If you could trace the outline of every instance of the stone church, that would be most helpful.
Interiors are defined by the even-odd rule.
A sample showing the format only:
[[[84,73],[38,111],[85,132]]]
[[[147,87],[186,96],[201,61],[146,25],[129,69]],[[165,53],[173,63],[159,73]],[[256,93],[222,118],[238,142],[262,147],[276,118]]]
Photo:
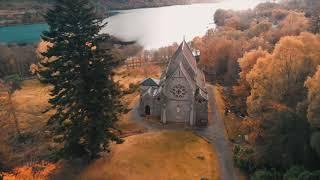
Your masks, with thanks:
[[[208,122],[208,95],[206,86],[204,73],[198,68],[196,59],[187,43],[183,41],[169,62],[168,66],[159,79],[151,78],[147,78],[142,81],[140,85],[140,98],[139,113],[143,116],[152,116],[161,118],[161,123],[181,123],[193,126],[205,126]]]

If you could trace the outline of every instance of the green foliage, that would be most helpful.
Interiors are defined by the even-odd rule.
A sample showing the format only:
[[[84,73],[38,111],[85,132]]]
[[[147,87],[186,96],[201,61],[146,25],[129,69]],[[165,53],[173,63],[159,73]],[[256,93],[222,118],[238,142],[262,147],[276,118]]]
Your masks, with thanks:
[[[320,157],[320,132],[318,131],[316,132],[315,132],[312,134],[310,144],[313,150],[317,153],[318,157]]]
[[[236,145],[233,151],[234,153],[233,160],[236,166],[241,169],[245,171],[250,173],[253,172],[256,168],[256,167],[253,160],[254,151],[252,149],[248,148],[241,147],[240,145]]]
[[[312,180],[313,176],[313,174],[312,173],[308,171],[306,171],[302,172],[298,177],[298,180]]]
[[[288,170],[287,171],[284,175],[285,176],[283,176],[285,180],[299,180],[297,179],[300,174],[306,170],[302,167],[298,166],[294,166],[292,167]]]
[[[52,162],[56,162],[60,160],[64,156],[63,151],[62,151],[58,149],[54,149],[56,150],[52,150],[47,158],[48,158],[48,160]]]
[[[41,69],[40,75],[43,77],[44,82],[52,84],[54,87],[51,92],[52,98],[48,101],[56,111],[49,121],[57,125],[58,135],[63,134],[63,139],[60,135],[57,141],[64,140],[64,146],[63,153],[68,157],[88,157],[92,159],[97,157],[101,151],[108,150],[109,141],[115,141],[119,143],[122,141],[114,133],[114,126],[119,110],[118,88],[112,80],[112,69],[116,63],[111,54],[110,49],[106,49],[102,50],[99,45],[100,40],[98,35],[101,29],[105,26],[95,13],[94,9],[91,5],[90,1],[84,0],[57,0],[53,9],[49,10],[45,17],[50,29],[43,33],[42,39],[54,45],[49,48],[47,52],[41,54],[50,61],[40,61]]]
[[[317,171],[312,172],[308,171],[304,171],[300,173],[297,177],[298,177],[297,180],[316,180],[320,178],[320,172],[319,170]]]
[[[264,143],[258,146],[258,151],[259,156],[257,161],[260,166],[274,167],[278,169],[287,169],[294,165],[304,163],[307,155],[305,146],[307,148],[310,134],[309,133],[309,126],[306,119],[299,117],[294,113],[286,110],[273,112],[267,115],[264,121],[262,126],[265,128]],[[275,161],[275,159],[281,159],[281,161]]]
[[[250,180],[276,180],[281,179],[281,174],[279,172],[273,171],[263,170],[259,170],[257,171],[251,176]]]
[[[320,171],[316,171],[312,172],[305,170],[305,168],[298,166],[294,166],[289,169],[283,174],[274,170],[275,169],[269,170],[265,170],[267,169],[262,170],[258,170],[255,172],[253,174],[250,179],[253,180],[297,180],[316,180],[320,178]]]
[[[123,92],[123,94],[131,94],[135,92],[139,89],[140,85],[138,84],[130,83],[129,85],[129,89]]]

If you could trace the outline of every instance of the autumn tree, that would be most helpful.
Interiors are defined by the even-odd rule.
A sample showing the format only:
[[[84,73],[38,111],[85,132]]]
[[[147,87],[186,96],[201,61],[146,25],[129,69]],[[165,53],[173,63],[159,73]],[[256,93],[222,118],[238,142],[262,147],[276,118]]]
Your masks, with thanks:
[[[265,3],[261,3],[257,5],[254,9],[254,11],[258,17],[271,17],[272,15],[273,10],[279,8],[280,5],[278,3],[266,2]]]
[[[102,50],[99,46],[99,32],[104,25],[101,20],[96,15],[90,1],[84,0],[57,0],[53,9],[49,10],[45,17],[50,29],[43,33],[42,39],[52,44],[42,55],[48,59],[47,61],[41,61],[41,75],[44,81],[52,84],[54,88],[51,92],[52,98],[48,101],[56,111],[54,115],[50,118],[49,122],[57,124],[57,133],[64,135],[64,146],[63,153],[69,157],[81,157],[85,156],[91,159],[96,158],[102,150],[108,150],[108,146],[110,141],[122,142],[114,133],[114,124],[117,119],[117,114],[119,109],[118,92],[117,88],[112,79],[112,68],[115,62],[110,54],[110,49],[106,49]]]
[[[262,36],[269,31],[272,27],[272,23],[268,21],[262,21],[258,23],[255,23],[251,24],[251,25],[247,32],[248,36],[251,38]]]
[[[214,20],[215,24],[219,26],[223,26],[225,25],[225,21],[229,18],[232,17],[232,13],[234,12],[227,10],[219,9],[215,12],[214,16]]]
[[[246,102],[247,97],[250,95],[250,90],[251,92],[250,86],[247,80],[247,75],[252,69],[258,60],[260,58],[264,58],[269,55],[269,53],[261,49],[261,47],[256,50],[252,50],[244,54],[244,56],[238,60],[240,67],[239,80],[238,85],[234,86],[233,89],[233,94],[235,97],[233,102],[232,102],[238,109],[241,113],[242,114],[246,114],[247,109]]]
[[[16,108],[13,101],[13,95],[17,90],[21,89],[21,85],[22,81],[20,77],[17,75],[8,75],[10,76],[6,76],[2,79],[0,79],[0,88],[4,88],[7,92],[8,96],[7,103],[1,104],[0,105],[4,106],[6,113],[3,117],[11,120],[11,118],[14,122],[15,127],[18,138],[20,138],[22,134],[21,134],[18,117],[17,118]]]
[[[203,38],[202,45],[200,49],[201,53],[200,64],[207,67],[210,71],[214,73],[218,79],[226,84],[231,84],[235,82],[238,77],[239,67],[237,60],[242,56],[246,49],[247,41],[243,37],[243,32],[235,30],[224,31],[220,32],[220,31],[209,34]]]
[[[306,81],[306,85],[308,89],[308,100],[309,104],[308,109],[307,116],[311,125],[316,128],[320,128],[320,66],[319,66],[317,71],[314,76],[311,77]]]
[[[13,73],[14,65],[14,58],[12,52],[8,46],[4,45],[0,45],[0,78],[1,78],[12,73]]]
[[[272,29],[265,35],[266,40],[273,44],[276,44],[282,37],[289,36],[296,36],[300,34],[302,32],[307,32],[310,26],[309,18],[305,17],[305,13],[290,11],[286,17],[281,21]]]
[[[295,108],[297,104],[305,99],[307,94],[307,90],[304,86],[305,81],[309,75],[315,72],[316,68],[320,63],[320,55],[317,48],[320,42],[319,36],[313,35],[309,33],[303,33],[299,36],[295,37],[286,37],[280,40],[280,41],[276,46],[273,54],[259,60],[252,70],[248,73],[247,78],[251,88],[251,95],[249,96],[247,101],[249,114],[253,115],[257,111],[262,110],[264,105],[273,102],[283,104],[292,108]]]
[[[245,53],[243,57],[239,59],[239,63],[241,71],[239,75],[240,75],[240,81],[243,83],[247,83],[246,77],[247,75],[252,69],[258,60],[259,58],[263,58],[267,56],[269,53],[265,51],[261,48],[260,48],[256,50],[252,50],[250,51]]]
[[[320,66],[319,66],[317,71],[314,76],[308,78],[307,82],[306,80],[306,85],[308,89],[308,104],[307,115],[309,122],[313,128],[313,133],[311,138],[311,142],[310,142],[312,147],[317,153],[320,158]]]

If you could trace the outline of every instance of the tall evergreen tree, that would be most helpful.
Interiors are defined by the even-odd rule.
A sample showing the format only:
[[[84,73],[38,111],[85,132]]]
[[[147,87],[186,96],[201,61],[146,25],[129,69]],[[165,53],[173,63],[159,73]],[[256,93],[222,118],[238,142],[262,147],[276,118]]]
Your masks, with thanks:
[[[114,123],[117,119],[117,113],[119,109],[118,92],[117,86],[112,79],[112,68],[115,62],[111,55],[110,50],[103,50],[99,48],[99,43],[98,33],[104,25],[95,12],[93,7],[88,0],[56,0],[54,8],[48,11],[45,17],[50,29],[42,34],[42,39],[52,44],[43,55],[50,60],[40,62],[42,71],[40,73],[44,81],[55,86],[51,92],[52,98],[48,101],[56,111],[48,122],[57,122],[59,133],[64,135],[64,154],[72,157],[87,156],[92,159],[97,157],[100,152],[108,149],[108,145],[110,141],[122,142],[114,133]]]

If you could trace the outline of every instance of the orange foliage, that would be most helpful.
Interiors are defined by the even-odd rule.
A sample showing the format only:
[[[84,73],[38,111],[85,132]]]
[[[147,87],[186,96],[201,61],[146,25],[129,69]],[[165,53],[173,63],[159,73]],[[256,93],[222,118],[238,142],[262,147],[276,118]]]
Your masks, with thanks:
[[[245,53],[243,57],[239,59],[239,63],[241,71],[239,75],[241,80],[245,80],[246,82],[246,76],[251,70],[256,63],[259,58],[263,58],[267,56],[269,53],[265,51],[260,48],[257,50],[253,50]]]
[[[31,166],[24,166],[16,168],[11,172],[13,173],[3,173],[3,179],[6,180],[42,180],[49,179],[49,175],[55,170],[57,169],[57,166],[55,164],[44,162],[42,162],[42,163],[30,165]]]
[[[217,76],[219,78],[223,79],[225,83],[232,83],[237,79],[239,70],[237,61],[239,57],[241,57],[245,50],[245,46],[247,45],[247,41],[243,38],[243,32],[230,29],[220,33],[216,33],[210,34],[202,39],[202,44],[200,48],[201,53],[201,57],[200,64],[210,68]]]
[[[261,120],[249,118],[248,117],[241,121],[240,129],[246,134],[248,134],[248,141],[250,144],[254,144],[261,135],[262,135]]]
[[[309,22],[308,18],[306,18],[304,13],[300,13],[292,11],[290,11],[286,18],[276,25],[270,31],[266,33],[265,37],[269,42],[274,44],[278,42],[282,37],[289,36],[296,36],[303,32],[307,31],[309,28]]]
[[[249,83],[251,90],[251,94],[247,100],[248,110],[249,114],[253,115],[260,112],[265,108],[267,104],[283,104],[292,108],[296,106],[298,102],[303,101],[306,97],[306,91],[304,87],[304,83],[308,76],[312,74],[316,71],[316,67],[320,64],[320,59],[319,48],[320,38],[318,35],[314,35],[310,33],[303,33],[299,36],[290,36],[282,38],[275,48],[272,55],[269,55],[263,58],[260,58],[252,70],[247,74],[246,78]]]

